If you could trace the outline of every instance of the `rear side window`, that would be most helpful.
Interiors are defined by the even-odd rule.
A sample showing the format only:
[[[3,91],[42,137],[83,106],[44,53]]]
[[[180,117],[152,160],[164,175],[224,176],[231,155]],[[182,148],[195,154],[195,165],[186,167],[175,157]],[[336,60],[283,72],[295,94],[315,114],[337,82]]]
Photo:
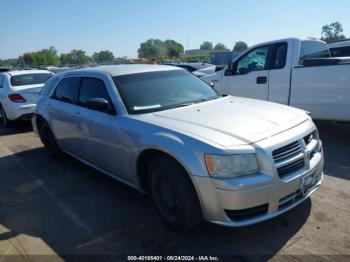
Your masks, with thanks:
[[[3,76],[0,75],[0,88],[3,88]]]
[[[316,41],[303,41],[301,42],[300,61],[301,65],[304,59],[313,58],[326,58],[330,57],[330,53],[328,47],[329,46],[325,43]]]
[[[70,103],[74,103],[75,99],[76,93],[78,89],[81,79],[80,77],[71,77],[63,79],[56,88],[53,98],[66,102]]]
[[[44,84],[49,78],[53,76],[53,74],[47,73],[40,73],[38,74],[25,74],[12,76],[10,80],[12,86],[35,85],[33,84]]]
[[[350,46],[348,47],[343,47],[331,48],[330,50],[332,57],[350,57]]]
[[[103,98],[110,102],[110,100],[108,92],[106,87],[103,81],[99,79],[93,78],[83,78],[79,94],[78,103],[79,105],[86,106],[87,100],[94,98]]]
[[[287,55],[287,43],[282,43],[274,46],[271,61],[271,69],[280,69],[285,67]]]

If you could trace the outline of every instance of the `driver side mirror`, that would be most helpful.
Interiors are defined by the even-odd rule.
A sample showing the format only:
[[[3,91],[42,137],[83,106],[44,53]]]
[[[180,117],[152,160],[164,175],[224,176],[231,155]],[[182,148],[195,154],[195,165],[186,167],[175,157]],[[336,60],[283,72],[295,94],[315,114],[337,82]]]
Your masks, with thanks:
[[[103,98],[92,98],[88,100],[87,101],[87,107],[92,110],[108,113],[113,114],[115,114],[115,110],[110,106],[110,104],[107,99]]]

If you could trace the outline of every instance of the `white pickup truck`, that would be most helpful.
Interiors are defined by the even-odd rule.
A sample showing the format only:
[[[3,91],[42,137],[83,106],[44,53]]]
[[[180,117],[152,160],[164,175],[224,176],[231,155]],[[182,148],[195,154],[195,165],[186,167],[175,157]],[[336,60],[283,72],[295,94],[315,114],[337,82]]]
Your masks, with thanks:
[[[350,121],[350,58],[337,58],[331,57],[327,44],[321,41],[306,39],[291,38],[259,44],[254,46],[244,52],[225,68],[211,75],[200,78],[215,87],[220,93],[271,101],[296,107],[310,112],[313,118],[317,119],[343,121]]]

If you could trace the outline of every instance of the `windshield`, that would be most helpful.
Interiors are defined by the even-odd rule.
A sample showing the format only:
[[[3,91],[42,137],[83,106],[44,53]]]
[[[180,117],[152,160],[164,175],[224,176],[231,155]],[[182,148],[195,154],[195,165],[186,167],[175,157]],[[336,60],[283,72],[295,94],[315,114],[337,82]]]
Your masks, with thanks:
[[[218,96],[217,92],[212,88],[201,80],[184,70],[170,70],[172,71],[150,72],[126,75],[113,77],[116,86],[127,109],[130,114],[137,114],[164,110],[209,100],[217,98]]]
[[[53,76],[53,74],[47,73],[39,73],[35,74],[24,74],[12,76],[10,80],[12,86],[32,85],[37,84],[44,84],[49,78]]]

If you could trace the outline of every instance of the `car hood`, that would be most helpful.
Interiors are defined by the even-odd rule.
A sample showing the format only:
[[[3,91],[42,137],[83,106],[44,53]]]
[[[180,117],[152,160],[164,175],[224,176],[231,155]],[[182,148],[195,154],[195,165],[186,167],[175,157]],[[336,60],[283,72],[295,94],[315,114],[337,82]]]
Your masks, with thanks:
[[[144,115],[147,121],[199,138],[213,142],[222,146],[231,146],[251,144],[275,135],[296,126],[309,119],[305,111],[290,107],[274,103],[251,99],[228,96],[223,98],[183,107]]]

